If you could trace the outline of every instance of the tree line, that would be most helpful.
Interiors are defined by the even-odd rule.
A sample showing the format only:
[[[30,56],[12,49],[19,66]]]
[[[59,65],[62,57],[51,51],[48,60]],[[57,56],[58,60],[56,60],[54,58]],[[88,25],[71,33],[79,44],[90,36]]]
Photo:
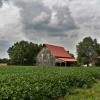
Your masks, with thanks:
[[[80,42],[79,42],[77,46],[76,45],[77,51],[78,58],[77,58],[79,62],[79,64],[84,65],[85,63],[88,67],[89,65],[90,64],[100,66],[100,59],[96,59],[100,56],[100,43],[97,42],[97,39],[93,39],[90,37],[86,37]]]
[[[36,57],[39,52],[42,48],[43,47],[42,44],[38,44],[40,45],[36,44],[35,44],[31,42],[25,41],[21,41],[16,43],[14,45],[8,49],[8,54],[10,58],[9,63],[9,64],[16,65],[35,65],[36,63]]]
[[[7,50],[10,59],[9,60],[5,59],[0,59],[0,63],[7,62],[8,64],[15,65],[35,65],[36,63],[36,59],[37,55],[43,47],[43,45],[41,44],[36,44],[31,42],[25,41],[21,41],[17,42],[10,47],[9,46],[8,52]],[[98,59],[96,58],[100,56],[100,43],[98,43],[97,39],[94,39],[90,37],[86,37],[76,45],[77,54],[78,64],[78,65],[82,66],[80,65],[85,65],[85,63],[88,67],[89,65],[90,64],[100,65],[100,60],[96,60]]]

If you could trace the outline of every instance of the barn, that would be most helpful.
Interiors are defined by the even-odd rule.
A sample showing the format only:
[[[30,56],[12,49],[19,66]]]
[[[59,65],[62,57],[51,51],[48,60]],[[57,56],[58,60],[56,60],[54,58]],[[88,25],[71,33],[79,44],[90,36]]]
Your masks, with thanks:
[[[77,62],[77,60],[73,57],[70,55],[69,51],[66,51],[64,48],[64,47],[57,46],[49,44],[44,44],[42,49],[37,56],[36,60],[37,58],[36,62],[38,66],[40,65],[55,66],[71,66],[69,65],[73,62]]]

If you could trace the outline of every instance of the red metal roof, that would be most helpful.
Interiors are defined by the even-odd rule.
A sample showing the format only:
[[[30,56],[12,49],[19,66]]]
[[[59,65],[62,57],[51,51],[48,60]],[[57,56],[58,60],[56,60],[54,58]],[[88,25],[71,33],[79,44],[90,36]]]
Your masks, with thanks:
[[[44,44],[50,51],[55,57],[60,58],[58,57],[63,58],[71,58],[72,57],[69,53],[69,51],[66,51],[63,47],[51,45],[49,44]]]
[[[74,58],[57,58],[60,60],[64,62],[76,62],[78,61]]]

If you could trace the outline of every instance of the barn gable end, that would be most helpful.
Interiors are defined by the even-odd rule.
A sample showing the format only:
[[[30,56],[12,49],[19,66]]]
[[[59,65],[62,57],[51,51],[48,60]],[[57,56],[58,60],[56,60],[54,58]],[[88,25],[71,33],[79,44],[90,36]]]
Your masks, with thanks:
[[[47,47],[43,47],[43,48],[39,53],[37,56],[37,65],[41,65],[54,66],[55,64],[55,58],[52,54]]]

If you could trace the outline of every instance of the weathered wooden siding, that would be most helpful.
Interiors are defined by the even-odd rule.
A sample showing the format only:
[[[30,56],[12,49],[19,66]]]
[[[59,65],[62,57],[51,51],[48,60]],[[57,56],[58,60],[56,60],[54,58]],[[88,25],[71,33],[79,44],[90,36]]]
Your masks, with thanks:
[[[49,48],[44,47],[40,52],[37,57],[37,65],[44,65],[51,66],[55,66],[55,58],[48,49]]]

